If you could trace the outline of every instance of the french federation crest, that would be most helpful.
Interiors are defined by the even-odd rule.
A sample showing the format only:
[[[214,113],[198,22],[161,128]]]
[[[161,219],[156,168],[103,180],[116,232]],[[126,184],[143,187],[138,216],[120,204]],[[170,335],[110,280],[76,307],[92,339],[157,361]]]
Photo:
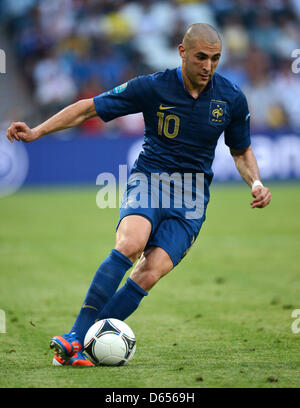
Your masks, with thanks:
[[[211,123],[215,125],[219,125],[224,123],[226,119],[227,107],[227,102],[223,101],[215,100],[211,100],[210,104],[209,121]]]

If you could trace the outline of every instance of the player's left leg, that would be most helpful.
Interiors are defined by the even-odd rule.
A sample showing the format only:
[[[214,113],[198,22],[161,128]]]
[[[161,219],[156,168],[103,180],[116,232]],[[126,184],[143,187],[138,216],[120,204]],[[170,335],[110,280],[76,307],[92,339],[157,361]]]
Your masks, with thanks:
[[[136,266],[133,270],[130,275],[130,279],[132,280],[144,290],[148,293],[152,288],[160,279],[166,275],[172,270],[174,266],[172,261],[169,255],[165,250],[160,247],[156,246],[149,246],[144,252],[140,258]]]
[[[66,365],[73,366],[82,366],[89,367],[96,366],[82,353],[84,352],[80,351],[76,353],[71,357],[66,360],[65,360],[57,353],[56,352],[53,358],[53,362],[52,365],[55,366],[68,366]]]

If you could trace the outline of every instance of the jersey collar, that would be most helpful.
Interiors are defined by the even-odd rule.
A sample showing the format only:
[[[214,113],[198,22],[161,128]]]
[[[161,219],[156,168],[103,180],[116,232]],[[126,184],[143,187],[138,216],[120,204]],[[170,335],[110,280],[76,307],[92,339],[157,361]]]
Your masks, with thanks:
[[[178,66],[176,70],[178,78],[180,82],[184,88],[185,90],[185,86],[183,78],[181,68],[183,67],[179,66]],[[213,88],[213,77],[208,83],[208,84],[204,91],[203,90],[203,94],[208,93],[206,92]]]

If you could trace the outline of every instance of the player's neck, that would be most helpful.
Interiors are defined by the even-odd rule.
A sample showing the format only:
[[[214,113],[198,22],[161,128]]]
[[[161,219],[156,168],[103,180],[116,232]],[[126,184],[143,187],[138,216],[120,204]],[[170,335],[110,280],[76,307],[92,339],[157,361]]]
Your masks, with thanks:
[[[189,92],[191,96],[195,99],[196,99],[199,97],[200,93],[202,93],[207,86],[207,84],[200,86],[198,84],[194,84],[188,77],[185,72],[184,69],[181,69],[184,86],[187,92]]]

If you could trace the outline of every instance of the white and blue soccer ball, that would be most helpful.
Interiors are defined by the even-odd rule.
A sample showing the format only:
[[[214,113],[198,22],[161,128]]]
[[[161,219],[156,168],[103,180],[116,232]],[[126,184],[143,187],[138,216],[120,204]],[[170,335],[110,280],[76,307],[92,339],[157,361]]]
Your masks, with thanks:
[[[84,341],[84,351],[88,358],[96,365],[119,366],[126,364],[132,359],[136,349],[136,341],[135,336],[131,328],[125,322],[112,318],[108,318],[99,321],[92,325],[86,334]]]

